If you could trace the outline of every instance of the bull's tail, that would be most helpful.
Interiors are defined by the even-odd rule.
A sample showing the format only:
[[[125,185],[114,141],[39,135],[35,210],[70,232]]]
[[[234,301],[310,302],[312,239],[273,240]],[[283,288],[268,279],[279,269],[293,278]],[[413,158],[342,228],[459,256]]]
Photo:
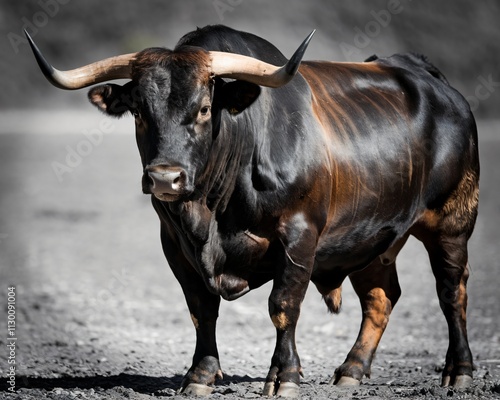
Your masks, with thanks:
[[[331,290],[328,294],[324,295],[323,294],[323,299],[328,308],[329,312],[336,314],[340,312],[342,301],[342,287],[338,287],[338,288]]]

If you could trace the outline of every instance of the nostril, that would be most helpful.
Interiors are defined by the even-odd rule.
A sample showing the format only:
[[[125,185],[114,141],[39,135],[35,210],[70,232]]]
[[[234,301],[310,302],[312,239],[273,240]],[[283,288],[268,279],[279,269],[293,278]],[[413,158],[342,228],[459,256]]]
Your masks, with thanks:
[[[150,188],[153,193],[162,194],[178,194],[183,193],[186,189],[186,172],[182,168],[176,167],[168,167],[159,165],[157,166],[147,167],[145,171],[145,180],[151,182]]]

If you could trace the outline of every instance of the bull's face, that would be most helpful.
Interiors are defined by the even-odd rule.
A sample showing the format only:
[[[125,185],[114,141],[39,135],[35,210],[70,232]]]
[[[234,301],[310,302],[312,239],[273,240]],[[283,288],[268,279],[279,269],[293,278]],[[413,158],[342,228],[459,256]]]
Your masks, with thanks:
[[[130,82],[122,86],[111,84],[100,85],[90,90],[89,100],[107,115],[119,116],[129,111],[135,118],[137,141],[143,165],[143,192],[153,194],[162,201],[175,201],[188,198],[200,187],[199,178],[204,174],[212,143],[217,136],[221,114],[225,108],[232,114],[237,114],[253,103],[260,93],[260,86],[279,87],[291,80],[297,71],[303,54],[311,38],[312,32],[285,66],[277,67],[252,58],[230,53],[211,52],[195,47],[181,47],[173,51],[157,48],[147,49],[141,52],[110,58],[70,71],[57,71],[46,61],[29,37],[30,43],[40,66],[48,80],[56,86],[66,89],[76,89],[112,79],[129,78]],[[227,77],[237,81],[227,83],[220,79]]]
[[[198,178],[203,174],[214,136],[215,117],[221,110],[220,103],[214,104],[215,90],[215,79],[209,70],[210,60],[208,52],[199,49],[187,48],[174,52],[164,49],[149,49],[137,54],[132,67],[132,81],[124,86],[109,84],[95,87],[88,92],[90,101],[109,115],[119,116],[128,111],[135,117],[137,141],[143,166],[143,177],[142,184],[144,193],[152,193],[159,199],[165,201],[173,201],[190,196],[198,186]],[[259,92],[258,85],[248,84],[247,106],[255,99]],[[218,91],[223,89],[222,82],[218,82]],[[231,106],[224,103],[222,107]]]

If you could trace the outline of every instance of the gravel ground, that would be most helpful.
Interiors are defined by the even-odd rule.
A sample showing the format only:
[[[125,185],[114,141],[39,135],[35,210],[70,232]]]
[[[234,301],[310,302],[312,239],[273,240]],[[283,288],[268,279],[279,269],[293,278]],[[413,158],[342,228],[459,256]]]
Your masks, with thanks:
[[[182,293],[161,252],[158,220],[147,198],[140,191],[141,167],[130,120],[126,135],[121,125],[112,125],[111,134],[94,136],[95,143],[85,144],[84,130],[106,129],[99,115],[85,120],[83,126],[71,123],[73,115],[68,113],[65,134],[50,133],[50,125],[33,126],[29,131],[0,133],[0,250],[0,328],[0,399],[117,399],[186,398],[175,393],[190,363],[196,337]],[[500,136],[495,122],[480,123],[482,167],[480,215],[469,250],[472,270],[469,286],[469,338],[477,368],[473,385],[464,391],[438,387],[447,346],[447,328],[439,307],[433,279],[423,246],[411,240],[400,254],[398,267],[403,293],[379,347],[372,369],[372,376],[355,389],[340,389],[327,384],[335,368],[342,363],[358,332],[361,315],[357,299],[348,281],[344,287],[343,311],[338,317],[329,315],[315,288],[311,287],[304,302],[297,335],[297,344],[305,375],[300,390],[303,399],[356,398],[360,399],[431,398],[486,399],[500,397],[500,346],[498,248],[500,161]],[[267,312],[268,284],[236,301],[222,303],[218,337],[224,380],[218,383],[211,397],[215,399],[259,398],[274,346],[274,329]],[[10,395],[5,378],[9,372],[7,340],[7,287],[16,286],[16,395]]]

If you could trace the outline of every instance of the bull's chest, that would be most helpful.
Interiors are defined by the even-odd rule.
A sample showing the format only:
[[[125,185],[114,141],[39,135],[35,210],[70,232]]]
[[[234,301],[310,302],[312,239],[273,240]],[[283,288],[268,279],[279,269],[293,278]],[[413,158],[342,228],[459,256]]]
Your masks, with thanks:
[[[177,238],[176,242],[181,246],[181,250],[204,281],[210,291],[230,300],[236,298],[267,281],[272,277],[272,261],[273,247],[271,241],[261,233],[254,232],[249,229],[236,229],[234,224],[230,224],[219,219],[202,204],[192,203],[185,204],[179,213],[169,213],[168,224],[174,227]]]
[[[273,256],[274,252],[269,240],[247,230],[229,233],[212,230],[210,240],[196,250],[199,255],[196,259],[198,269],[201,273],[209,290],[228,300],[236,299],[254,288],[258,287],[273,278]]]

